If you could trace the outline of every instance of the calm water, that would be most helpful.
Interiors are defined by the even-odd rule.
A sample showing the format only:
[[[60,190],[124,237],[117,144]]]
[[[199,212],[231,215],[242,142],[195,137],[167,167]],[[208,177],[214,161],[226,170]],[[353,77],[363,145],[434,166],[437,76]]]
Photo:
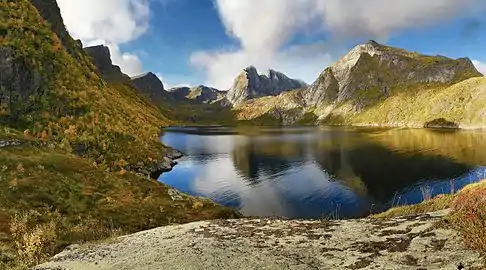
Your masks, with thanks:
[[[159,180],[189,194],[207,197],[222,204],[238,208],[244,214],[250,216],[280,216],[292,218],[346,218],[363,216],[385,210],[392,205],[400,205],[420,202],[426,197],[454,191],[471,182],[486,178],[486,143],[486,132],[475,131],[463,132],[398,129],[383,129],[327,127],[258,128],[240,129],[206,127],[208,128],[169,128],[161,139],[165,143],[181,151],[186,155],[171,172],[163,174]]]

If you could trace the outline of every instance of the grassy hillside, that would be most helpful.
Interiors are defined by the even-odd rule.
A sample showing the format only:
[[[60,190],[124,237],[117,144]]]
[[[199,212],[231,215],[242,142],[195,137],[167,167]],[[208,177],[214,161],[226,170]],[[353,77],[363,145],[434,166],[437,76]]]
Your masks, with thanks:
[[[122,159],[129,163],[146,162],[149,158],[155,160],[161,157],[164,148],[158,141],[157,135],[160,127],[171,123],[155,107],[140,97],[129,85],[107,85],[96,73],[94,67],[79,47],[77,56],[86,61],[79,61],[72,56],[47,24],[28,0],[12,1],[2,0],[0,27],[2,35],[0,46],[11,60],[11,64],[16,70],[5,79],[0,92],[1,103],[0,116],[0,124],[24,131],[35,137],[44,139],[60,145],[68,151],[74,148],[83,148],[83,156],[93,158],[98,163],[112,166]],[[32,82],[30,92],[23,93],[15,88],[15,80],[27,73],[22,79]]]
[[[323,122],[338,124],[361,125],[401,126],[412,127],[423,127],[427,122],[442,118],[458,124],[462,128],[481,128],[486,127],[486,78],[481,77],[479,78],[472,78],[448,87],[431,87],[413,88],[397,92],[393,95],[370,106],[362,111],[355,111],[350,103],[335,105],[321,106],[315,110],[316,115],[323,116]]]
[[[68,244],[96,240],[173,223],[179,223],[207,219],[236,217],[238,213],[203,199],[186,196],[156,181],[130,172],[126,168],[149,168],[163,161],[168,148],[159,142],[158,135],[161,127],[173,123],[161,112],[169,110],[156,107],[138,94],[130,84],[113,84],[105,82],[99,75],[79,44],[67,35],[61,20],[45,21],[29,0],[0,0],[0,58],[2,71],[0,92],[0,269],[24,269],[28,266],[38,263],[57,252]],[[55,0],[35,0],[37,8],[52,18],[60,18]]]
[[[236,119],[255,123],[280,124],[315,124],[319,122],[323,124],[364,126],[422,127],[427,123],[441,118],[461,128],[486,128],[486,78],[482,77],[473,78],[448,86],[418,85],[401,89],[397,87],[391,89],[392,95],[384,98],[373,95],[373,91],[360,93],[360,99],[368,99],[369,105],[361,109],[356,108],[354,101],[305,107],[299,98],[300,90],[295,91],[275,97],[265,97],[248,101],[234,108]]]
[[[301,95],[301,90],[294,90],[292,91],[285,92],[277,96],[270,96],[249,100],[240,105],[236,106],[233,110],[235,117],[235,121],[242,123],[257,125],[287,125],[296,123],[303,124],[311,123],[315,122],[317,118],[311,113],[304,109],[305,104]]]

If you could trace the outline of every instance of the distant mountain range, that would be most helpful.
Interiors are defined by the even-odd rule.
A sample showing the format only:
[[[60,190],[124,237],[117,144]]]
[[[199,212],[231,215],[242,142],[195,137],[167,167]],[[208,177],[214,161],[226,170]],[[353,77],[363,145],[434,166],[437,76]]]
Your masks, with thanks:
[[[358,45],[336,62],[322,72],[313,84],[309,86],[291,93],[283,93],[276,97],[262,98],[242,103],[234,108],[238,119],[248,121],[255,119],[265,119],[266,123],[277,124],[291,124],[295,123],[379,126],[426,127],[448,127],[475,128],[486,127],[486,79],[477,70],[468,58],[451,59],[443,56],[430,56],[397,48],[386,46],[371,40],[363,44]]]
[[[270,70],[261,75],[253,65],[244,69],[237,76],[228,92],[202,85],[194,87],[180,87],[166,90],[158,77],[150,72],[130,79],[136,89],[157,104],[176,106],[183,104],[210,104],[227,108],[234,117],[234,121],[252,121],[257,118],[265,124],[321,123],[351,125],[407,126],[420,127],[426,126],[475,127],[486,125],[486,109],[480,104],[486,104],[485,95],[480,94],[484,80],[468,58],[451,59],[444,56],[431,56],[383,45],[371,40],[355,47],[340,59],[325,69],[311,85],[297,79],[293,79],[278,71]],[[125,75],[110,61],[108,48],[101,46],[84,48],[92,58],[95,65],[106,80],[122,83],[130,83]],[[194,108],[192,119],[199,122],[203,119]],[[473,115],[484,115],[483,119]],[[463,81],[467,81],[460,85],[455,85]]]

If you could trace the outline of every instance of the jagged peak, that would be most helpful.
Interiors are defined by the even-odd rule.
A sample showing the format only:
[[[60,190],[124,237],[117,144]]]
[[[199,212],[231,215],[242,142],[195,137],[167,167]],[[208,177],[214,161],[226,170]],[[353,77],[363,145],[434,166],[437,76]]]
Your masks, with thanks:
[[[244,72],[247,73],[257,73],[258,75],[258,71],[256,67],[252,65],[249,66],[243,69]]]
[[[380,44],[374,40],[373,39],[369,39],[371,40],[368,40],[365,44],[376,46],[382,45]]]
[[[155,73],[149,72],[145,72],[147,73],[142,73],[142,74],[131,77],[132,80],[137,79],[144,77],[157,77],[157,80],[158,78],[159,77],[154,74]]]

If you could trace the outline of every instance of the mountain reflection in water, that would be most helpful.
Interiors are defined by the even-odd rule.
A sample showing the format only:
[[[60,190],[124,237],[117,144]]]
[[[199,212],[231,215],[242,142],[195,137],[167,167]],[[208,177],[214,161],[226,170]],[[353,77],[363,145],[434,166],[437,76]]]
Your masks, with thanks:
[[[423,199],[422,190],[429,190],[432,195],[451,192],[452,180],[456,190],[469,183],[485,178],[486,154],[486,132],[458,132],[425,130],[328,127],[240,128],[235,129],[222,127],[169,128],[161,138],[163,142],[185,153],[173,171],[162,175],[159,180],[189,194],[207,197],[225,205],[236,207],[247,216],[280,216],[292,218],[313,218],[330,217],[347,218],[365,216],[372,212],[387,210],[391,205],[417,203]]]

